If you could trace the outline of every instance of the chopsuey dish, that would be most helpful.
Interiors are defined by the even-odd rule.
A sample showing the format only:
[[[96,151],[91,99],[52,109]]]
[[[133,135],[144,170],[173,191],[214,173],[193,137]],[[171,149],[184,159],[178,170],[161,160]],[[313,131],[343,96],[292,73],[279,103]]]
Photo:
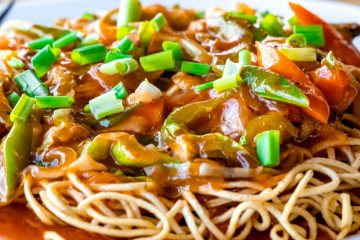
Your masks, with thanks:
[[[360,32],[359,24],[330,24],[297,3],[288,2],[294,16],[287,18],[255,9],[240,2],[230,11],[214,7],[199,11],[174,6],[170,8],[157,4],[144,6],[137,0],[121,0],[119,8],[100,13],[85,13],[77,19],[59,19],[52,27],[21,21],[11,21],[0,28],[0,239],[14,240],[167,239],[179,240],[196,239],[258,239],[289,240],[342,239],[360,233],[360,53],[351,42]]]

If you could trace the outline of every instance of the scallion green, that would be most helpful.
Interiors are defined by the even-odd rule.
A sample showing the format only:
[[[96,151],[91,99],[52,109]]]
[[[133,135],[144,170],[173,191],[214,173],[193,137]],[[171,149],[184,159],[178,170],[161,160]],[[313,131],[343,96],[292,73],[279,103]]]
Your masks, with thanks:
[[[227,13],[228,18],[229,17],[232,17],[242,19],[247,21],[253,24],[257,22],[257,16],[253,15],[248,15],[244,13],[240,12],[231,11]]]
[[[235,74],[239,74],[241,69],[241,65],[232,61],[229,59],[227,59],[222,73],[222,77],[230,76]]]
[[[175,61],[174,59],[172,50],[168,50],[168,51],[161,52],[145,56],[140,57],[140,63],[145,72],[151,72],[165,70],[171,69],[175,67]]]
[[[153,17],[153,18],[150,22],[153,26],[155,30],[156,31],[160,31],[167,23],[166,17],[161,13],[159,13]]]
[[[72,61],[73,61],[81,65],[91,64],[92,63],[99,62],[105,59],[106,53],[106,47],[102,44],[98,43],[93,45],[86,46],[79,48],[73,50],[71,55]]]
[[[120,59],[109,62],[102,65],[99,70],[104,74],[113,75],[117,74],[124,75],[137,70],[138,66],[138,64],[136,60],[131,58],[122,58],[124,59]]]
[[[71,32],[59,38],[52,43],[52,46],[56,48],[62,48],[67,46],[77,41],[78,39],[77,33],[75,32]]]
[[[245,49],[246,50],[241,50],[239,53],[239,64],[242,65],[251,65],[251,53],[250,51]]]
[[[141,5],[139,1],[137,0],[121,0],[120,3],[118,16],[117,23],[117,27],[119,28],[123,26],[127,25],[131,22],[135,22],[140,20],[141,12]]]
[[[274,167],[280,164],[280,131],[278,130],[269,130],[256,135],[256,149],[260,164],[261,165],[265,167]]]
[[[120,82],[111,90],[114,91],[116,96],[118,99],[122,99],[126,97],[128,94],[126,89],[123,83],[121,82]]]
[[[276,16],[272,14],[268,14],[264,17],[263,17],[260,23],[260,27],[264,30],[269,34],[273,36],[282,36],[283,34],[284,33],[282,24],[281,24]]]
[[[138,32],[141,46],[144,48],[147,48],[148,45],[151,40],[153,35],[155,31],[155,30],[152,24],[148,21],[143,21],[142,23],[141,21]]]
[[[174,59],[179,61],[183,60],[184,57],[181,45],[179,42],[171,41],[165,41],[162,43],[162,47],[164,51],[172,50],[173,51]]]
[[[60,54],[60,49],[56,48],[52,48],[48,45],[47,45],[31,58],[31,62],[35,71],[36,75],[40,78],[46,74],[54,63],[57,61]]]
[[[125,54],[127,54],[130,50],[134,44],[133,43],[126,35],[125,37],[124,37],[118,42],[114,45],[115,49],[119,52]]]
[[[239,84],[243,81],[240,76],[239,74],[234,74],[232,75],[226,76],[216,80],[213,82],[213,86],[215,90],[219,92],[224,91],[230,89],[239,87]]]
[[[20,97],[18,93],[14,92],[10,93],[12,94],[9,94],[7,98],[9,102],[11,107],[14,108],[17,102],[19,101]]]
[[[294,33],[287,38],[286,42],[289,46],[296,47],[306,47],[307,43],[306,38],[303,33]]]
[[[45,109],[65,108],[70,107],[75,101],[74,102],[74,97],[70,96],[36,96],[35,99],[35,103],[38,108]]]
[[[51,45],[54,41],[54,38],[52,36],[48,36],[46,37],[40,38],[27,42],[27,45],[30,49],[37,50],[41,49],[47,45]]]
[[[86,12],[80,17],[84,19],[90,20],[90,21],[95,19],[97,17],[93,14],[88,12]]]
[[[22,95],[13,109],[10,115],[10,118],[11,122],[15,123],[16,122],[26,122],[30,114],[34,103],[34,99],[30,97],[29,98],[26,94],[22,94]]]
[[[183,61],[181,65],[181,72],[190,73],[190,74],[199,75],[205,75],[209,73],[211,69],[211,66],[207,64],[197,63],[195,62]]]
[[[14,69],[20,69],[24,67],[25,65],[23,61],[15,57],[10,57],[12,58],[5,63],[9,64],[7,65],[13,68]]]
[[[288,48],[282,47],[278,50],[283,54],[289,59],[293,61],[316,61],[316,52],[315,48],[303,47],[305,48]]]
[[[195,86],[194,89],[199,92],[202,91],[209,89],[213,87],[213,83],[215,82],[212,81],[210,82],[208,82]]]
[[[119,113],[124,111],[124,107],[122,101],[122,100],[117,98],[116,95],[115,91],[110,91],[110,92],[103,94],[98,97],[91,100],[90,99],[89,105],[91,113],[92,113],[97,120],[101,119],[114,114]]]
[[[116,38],[119,40],[123,39],[126,36],[132,31],[135,29],[133,26],[125,25],[123,26],[122,26],[117,29],[117,33]]]
[[[46,96],[50,93],[48,89],[44,84],[36,75],[32,70],[27,70],[20,73],[14,77],[14,80],[25,93],[31,97],[40,96]]]
[[[325,40],[323,31],[323,27],[320,25],[306,25],[308,26],[295,25],[293,28],[293,32],[296,33],[300,33],[304,35],[308,44],[317,47],[324,47],[325,45]]]
[[[109,51],[106,55],[105,59],[105,63],[106,63],[116,60],[126,58],[132,58],[132,56],[130,55],[119,53],[115,51]]]
[[[100,39],[99,35],[95,33],[91,33],[93,34],[90,34],[84,37],[78,45],[78,47],[81,47],[91,45],[98,43],[99,43],[99,39]]]

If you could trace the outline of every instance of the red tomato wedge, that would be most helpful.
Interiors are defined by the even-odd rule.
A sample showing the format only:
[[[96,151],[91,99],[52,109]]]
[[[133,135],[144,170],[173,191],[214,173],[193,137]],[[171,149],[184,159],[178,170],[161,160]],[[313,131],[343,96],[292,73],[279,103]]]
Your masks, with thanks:
[[[326,44],[325,49],[329,51],[332,50],[336,57],[340,58],[344,63],[355,66],[360,67],[360,54],[358,50],[350,43],[346,41],[346,40],[335,28],[313,13],[306,9],[300,5],[295,3],[289,2],[290,7],[294,13],[297,19],[301,24],[306,25],[322,25],[324,33]]]
[[[321,90],[316,87],[302,70],[293,62],[287,58],[273,47],[262,44],[258,42],[256,43],[259,65],[284,76],[293,82],[296,86],[300,88],[308,98],[310,103],[309,108],[302,108],[303,112],[322,122],[327,123],[330,113],[329,106]]]

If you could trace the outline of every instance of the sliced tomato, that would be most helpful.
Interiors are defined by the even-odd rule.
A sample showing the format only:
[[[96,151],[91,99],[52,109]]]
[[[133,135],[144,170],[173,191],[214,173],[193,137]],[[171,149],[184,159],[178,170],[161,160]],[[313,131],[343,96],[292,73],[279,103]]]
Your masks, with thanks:
[[[344,63],[355,66],[360,67],[360,54],[358,50],[350,43],[331,25],[313,13],[306,9],[300,5],[295,3],[289,2],[290,7],[294,13],[297,19],[301,24],[306,25],[322,25],[324,33],[326,44],[325,49],[329,51],[332,50],[336,57],[340,58]]]
[[[283,75],[290,80],[303,91],[306,96],[308,97],[310,104],[308,108],[302,108],[303,112],[322,122],[327,122],[330,114],[329,106],[321,90],[316,87],[302,70],[293,62],[287,58],[273,47],[262,44],[257,42],[256,45],[257,49],[258,59],[259,65],[277,73]]]

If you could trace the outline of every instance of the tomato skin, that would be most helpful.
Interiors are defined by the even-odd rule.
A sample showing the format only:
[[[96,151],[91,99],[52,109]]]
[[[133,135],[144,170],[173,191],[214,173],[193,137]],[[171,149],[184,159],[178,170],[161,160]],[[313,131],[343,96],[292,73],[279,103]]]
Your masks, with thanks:
[[[326,42],[325,49],[329,51],[333,51],[336,57],[340,58],[344,63],[355,66],[360,67],[360,54],[353,45],[346,40],[335,28],[313,13],[306,9],[300,5],[295,3],[289,2],[289,5],[296,17],[299,22],[304,25],[322,25],[324,33],[325,40]]]
[[[316,87],[308,77],[295,63],[288,59],[281,53],[273,47],[262,44],[257,42],[256,45],[259,65],[268,69],[275,72],[283,75],[294,83],[298,87],[302,90],[304,94],[308,97],[310,104],[308,108],[301,108],[303,112],[322,122],[327,123],[330,113],[329,105],[326,100],[324,95],[320,89]]]

